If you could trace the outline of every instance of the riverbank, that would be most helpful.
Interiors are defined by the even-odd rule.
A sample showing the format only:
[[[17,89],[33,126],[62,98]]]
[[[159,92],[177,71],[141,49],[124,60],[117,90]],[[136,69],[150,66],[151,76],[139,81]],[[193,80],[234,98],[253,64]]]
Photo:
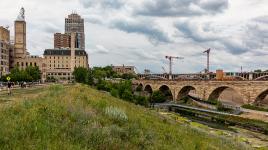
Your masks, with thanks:
[[[177,113],[167,112],[160,109],[159,108],[158,113],[161,115],[177,122],[198,130],[202,132],[205,132],[214,135],[219,136],[223,136],[227,138],[230,137],[236,137],[236,139],[240,142],[247,143],[245,144],[251,145],[252,148],[257,149],[268,149],[268,136],[260,133],[254,132],[241,128],[237,126],[229,126],[212,122],[205,121],[201,119],[194,118],[189,116],[184,116],[180,114]]]

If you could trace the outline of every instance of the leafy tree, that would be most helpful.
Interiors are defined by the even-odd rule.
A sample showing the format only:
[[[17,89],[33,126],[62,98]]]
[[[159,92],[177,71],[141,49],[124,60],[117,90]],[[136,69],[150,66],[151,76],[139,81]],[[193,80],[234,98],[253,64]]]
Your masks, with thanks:
[[[87,83],[88,82],[88,78],[89,72],[88,74],[88,69],[81,67],[77,67],[76,69],[75,67],[73,74],[75,78],[75,81],[81,83]]]
[[[122,77],[123,79],[130,80],[137,77],[136,76],[136,75],[129,73],[125,73],[127,74],[123,74]]]
[[[42,79],[41,78],[41,70],[40,72],[39,67],[34,67],[30,66],[25,69],[25,70],[29,76],[32,76],[30,78],[35,81]]]
[[[33,81],[37,81],[37,80],[41,79],[41,75],[40,75],[41,73],[38,67],[35,67],[29,66],[24,70],[25,69],[20,69],[17,67],[16,67],[12,69],[10,74],[6,76],[10,76],[11,77],[11,81],[16,82],[25,81],[29,82]]]
[[[262,71],[261,69],[256,69],[258,70],[254,70],[254,72],[259,73],[263,72]]]
[[[118,90],[120,98],[123,98],[123,96],[122,96],[125,91],[130,91],[131,93],[132,89],[132,85],[131,81],[122,81],[124,82],[120,82],[118,85]]]

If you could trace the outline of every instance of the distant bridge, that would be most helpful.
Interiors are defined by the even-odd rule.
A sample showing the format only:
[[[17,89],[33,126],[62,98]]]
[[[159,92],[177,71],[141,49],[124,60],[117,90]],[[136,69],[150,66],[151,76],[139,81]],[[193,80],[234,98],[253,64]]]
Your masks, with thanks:
[[[171,80],[133,80],[133,84],[135,88],[140,87],[144,91],[149,94],[153,93],[153,91],[161,90],[169,99],[174,101],[179,100],[184,97],[190,94],[190,92],[194,92],[194,95],[199,98],[205,100],[218,100],[222,92],[229,88],[234,90],[243,100],[240,105],[254,103],[258,104],[262,104],[268,94],[268,81],[221,81],[191,80],[183,80],[179,81]]]
[[[243,81],[241,80],[256,81],[264,81],[268,80],[268,72],[259,72],[261,73],[255,72],[246,72],[242,73],[232,72],[228,72],[226,73],[225,73],[227,77],[232,77],[232,80]],[[172,76],[172,80],[206,80],[207,78],[207,74],[201,73],[194,73],[190,74],[173,74]],[[169,75],[167,74],[138,74],[138,78],[140,79],[155,80],[167,80],[169,79]],[[209,79],[212,80],[216,80],[216,73],[213,73],[209,74]]]

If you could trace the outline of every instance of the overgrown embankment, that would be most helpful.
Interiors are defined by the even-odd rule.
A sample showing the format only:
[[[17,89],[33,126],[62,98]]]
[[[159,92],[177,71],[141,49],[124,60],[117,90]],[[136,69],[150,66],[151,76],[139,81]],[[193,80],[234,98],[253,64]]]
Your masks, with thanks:
[[[37,98],[35,97],[20,101],[12,106],[4,108],[0,111],[0,149],[117,149],[188,149],[248,149],[244,144],[239,143],[237,139],[227,139],[219,136],[211,135],[207,133],[193,129],[185,125],[169,121],[163,117],[159,117],[159,114],[153,111],[121,100],[82,85],[75,85],[66,87],[58,85],[56,85],[43,89],[42,97]]]

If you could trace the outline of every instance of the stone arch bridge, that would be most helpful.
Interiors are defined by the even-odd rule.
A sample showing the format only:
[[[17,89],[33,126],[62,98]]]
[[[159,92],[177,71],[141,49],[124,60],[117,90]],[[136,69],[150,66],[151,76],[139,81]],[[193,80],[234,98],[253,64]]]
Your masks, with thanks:
[[[183,97],[188,95],[190,91],[195,91],[195,95],[199,98],[205,100],[214,99],[218,99],[221,93],[226,89],[230,88],[236,92],[243,100],[243,104],[253,104],[251,103],[261,104],[262,102],[268,94],[268,81],[182,81],[162,80],[133,80],[133,84],[136,89],[139,86],[144,91],[151,93],[158,90],[163,89],[168,89],[172,96],[172,100],[176,101]]]

